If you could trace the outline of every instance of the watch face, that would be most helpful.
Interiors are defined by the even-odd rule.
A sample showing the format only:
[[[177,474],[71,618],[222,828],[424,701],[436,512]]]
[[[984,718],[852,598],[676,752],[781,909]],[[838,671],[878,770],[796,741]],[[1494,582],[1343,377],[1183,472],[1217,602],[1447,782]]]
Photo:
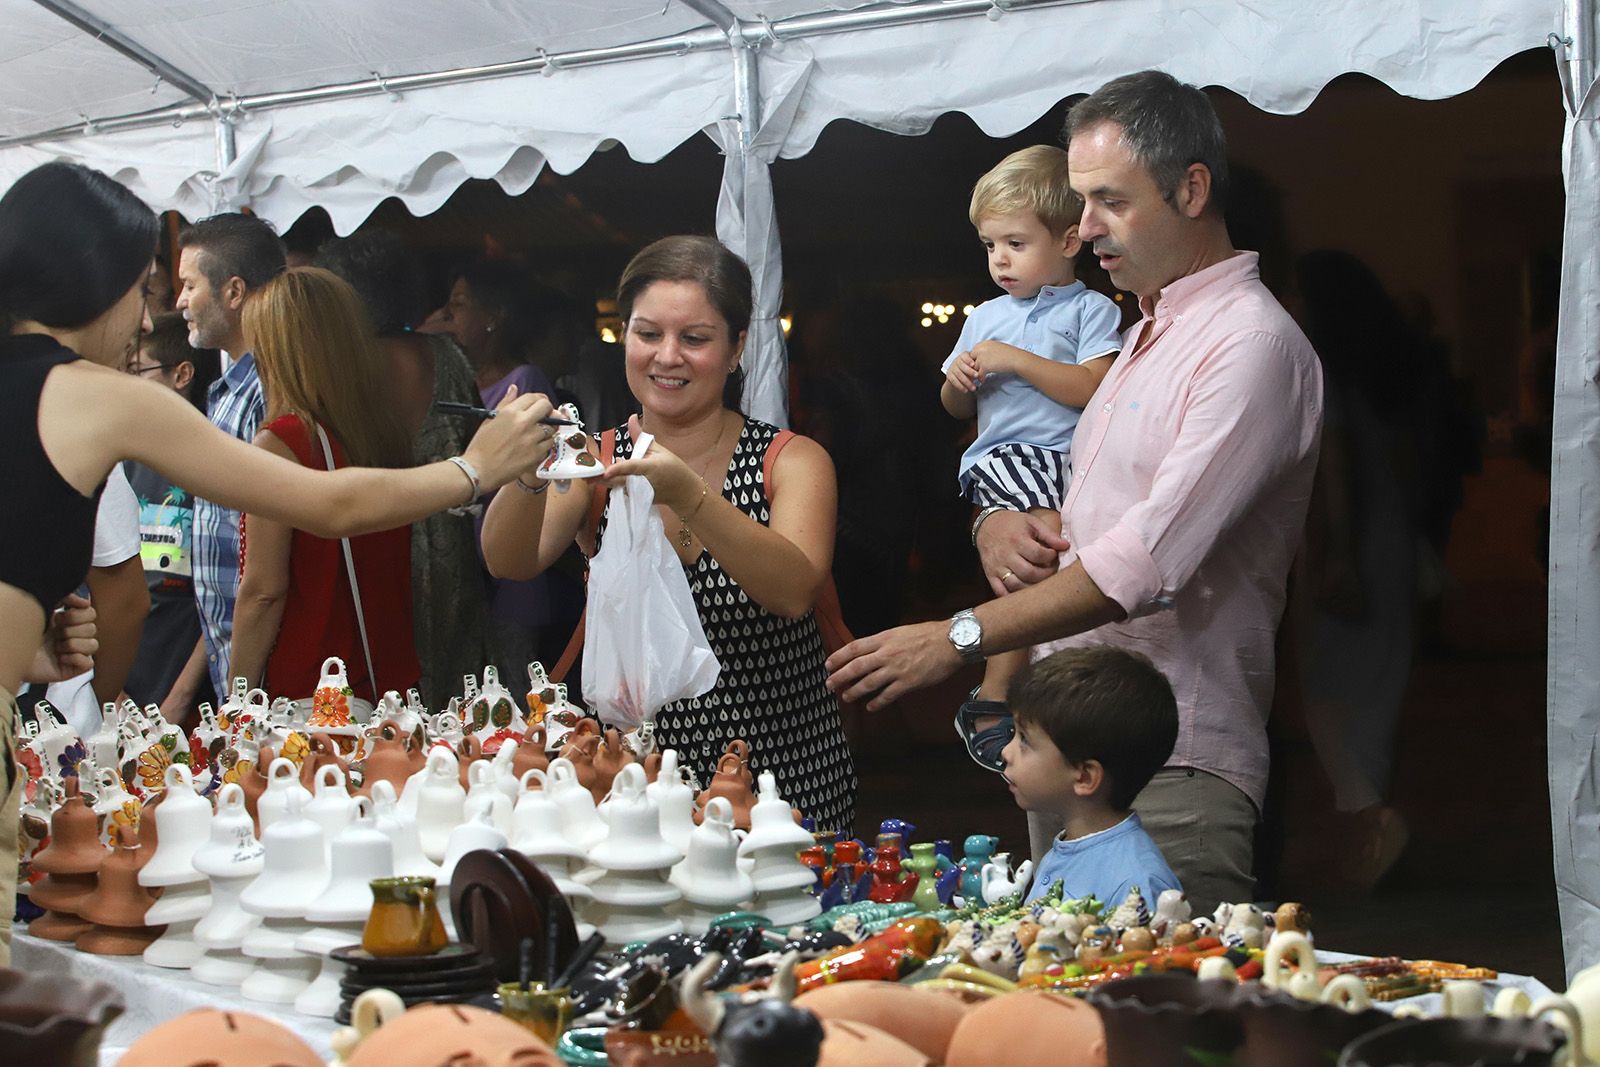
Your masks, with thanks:
[[[959,648],[972,648],[977,646],[981,639],[981,626],[975,618],[970,616],[963,616],[952,621],[949,632],[950,640]]]

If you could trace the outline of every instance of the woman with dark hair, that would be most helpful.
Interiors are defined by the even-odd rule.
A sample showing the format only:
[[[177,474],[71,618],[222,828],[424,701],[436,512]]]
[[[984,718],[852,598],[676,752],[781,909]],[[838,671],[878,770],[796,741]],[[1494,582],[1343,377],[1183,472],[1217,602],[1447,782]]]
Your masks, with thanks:
[[[421,268],[397,235],[387,230],[368,230],[348,238],[324,242],[313,263],[338,275],[351,285],[366,308],[388,362],[398,415],[413,432],[412,457],[418,465],[457,454],[469,439],[476,422],[435,410],[437,400],[476,405],[481,399],[470,365],[449,335],[420,333],[413,329],[426,308]],[[495,659],[488,643],[487,594],[477,547],[477,528],[471,515],[442,512],[412,523],[410,565],[414,644],[421,663],[420,689],[426,706],[443,707],[466,673],[475,673]]]
[[[209,499],[333,537],[392,527],[477,497],[481,486],[496,486],[535,468],[550,448],[550,432],[537,421],[552,410],[544,397],[514,397],[456,460],[408,470],[311,471],[223,434],[173,390],[122,373],[129,348],[150,325],[143,294],[159,234],[157,218],[132,192],[103,174],[75,164],[49,163],[22,176],[0,199],[0,456],[0,495],[16,504],[0,522],[0,855],[16,855],[19,801],[13,747],[16,690],[23,681],[61,681],[90,667],[95,649],[92,609],[72,595],[88,570],[97,498],[110,469],[123,459],[135,459]],[[14,909],[16,865],[0,863],[0,915]],[[9,960],[9,924],[0,924],[0,964]]]
[[[743,378],[741,363],[752,309],[752,282],[746,265],[712,237],[664,238],[640,252],[626,268],[619,283],[618,304],[624,323],[627,379],[644,412],[605,436],[598,458],[616,457],[603,483],[638,474],[651,483],[669,542],[684,566],[707,637],[722,667],[717,686],[701,697],[667,705],[654,721],[660,746],[674,748],[705,784],[729,741],[741,737],[751,745],[751,769],[774,771],[784,794],[824,829],[852,831],[857,781],[836,698],[826,689],[822,637],[813,611],[829,578],[837,501],[833,464],[818,443],[745,416],[738,410]],[[548,568],[575,539],[591,556],[605,536],[605,515],[590,529],[592,493],[548,494],[545,481],[520,481],[492,503],[484,528],[484,553],[494,573],[521,578]],[[633,440],[648,431],[656,441],[645,456],[633,459]]]

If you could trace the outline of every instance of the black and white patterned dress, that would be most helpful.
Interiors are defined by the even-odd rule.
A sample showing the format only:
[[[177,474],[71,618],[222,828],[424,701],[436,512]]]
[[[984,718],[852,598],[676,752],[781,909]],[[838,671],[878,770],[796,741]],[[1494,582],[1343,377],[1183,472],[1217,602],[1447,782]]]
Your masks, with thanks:
[[[751,772],[774,771],[782,795],[823,829],[852,832],[858,783],[837,700],[825,687],[824,647],[813,612],[793,621],[770,613],[751,600],[705,550],[686,571],[706,635],[722,667],[717,685],[703,696],[666,705],[656,719],[658,746],[677,749],[681,763],[693,769],[702,786],[709,782],[729,741],[742,738],[749,743]],[[770,425],[747,417],[730,462],[721,495],[765,527],[770,521],[770,507],[763,479],[763,459],[778,430]],[[632,439],[624,426],[616,434],[616,460],[631,458]],[[603,539],[606,521],[602,516],[596,540]]]

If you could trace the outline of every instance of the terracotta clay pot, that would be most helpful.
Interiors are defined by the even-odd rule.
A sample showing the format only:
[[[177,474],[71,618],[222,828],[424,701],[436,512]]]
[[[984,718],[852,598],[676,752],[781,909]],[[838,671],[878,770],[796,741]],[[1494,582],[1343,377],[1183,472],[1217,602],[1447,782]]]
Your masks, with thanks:
[[[49,875],[64,874],[91,874],[97,871],[110,853],[99,840],[98,818],[79,792],[79,783],[77,777],[69,777],[64,780],[67,798],[53,814],[51,820],[50,843],[32,858],[31,870]]]
[[[136,879],[141,860],[137,833],[130,826],[118,829],[118,848],[101,868],[97,888],[79,906],[79,916],[96,925],[75,940],[80,951],[105,955],[130,955],[142,953],[166,928],[145,926],[144,916],[159,896],[159,891],[141,886]]]
[[[261,830],[258,802],[270,783],[267,773],[277,755],[277,750],[269,746],[260,746],[258,762],[249,772],[241,775],[238,783],[243,791],[245,807],[255,826],[255,832],[259,838]]]
[[[601,741],[598,723],[591,719],[584,718],[568,735],[558,755],[572,762],[575,770],[578,783],[590,792],[597,804],[602,800],[609,789],[609,782],[605,789],[596,789],[598,775],[594,763]]]
[[[469,772],[471,764],[485,758],[481,740],[474,735],[468,734],[461,741],[457,754],[459,765],[460,782],[464,790],[470,787]]]
[[[837,1020],[823,1020],[825,1037],[816,1067],[936,1067],[936,1062],[905,1042],[872,1026],[856,1022]],[[993,1043],[984,1067],[992,1067],[996,1060]],[[1060,1061],[1034,1061],[1039,1063]],[[1018,1063],[1027,1062],[1006,1060]]]
[[[106,1027],[124,1010],[119,990],[103,982],[88,982],[56,974],[31,974],[0,967],[0,1044],[11,1063],[58,1064],[64,1067],[93,1067],[98,1063],[100,1042]]]
[[[748,830],[751,826],[751,810],[757,799],[754,789],[754,780],[748,766],[749,746],[744,740],[736,739],[729,743],[724,754],[718,761],[717,769],[711,782],[696,798],[697,823],[708,802],[718,796],[728,800],[733,809],[735,827]]]
[[[348,1067],[390,1067],[394,1064],[444,1064],[459,1061],[494,1067],[563,1067],[562,1062],[548,1046],[528,1030],[502,1016],[480,1008],[453,1004],[430,1004],[411,1008],[398,1018],[385,1023],[363,1040],[347,1060]]]
[[[935,1062],[944,1063],[956,1029],[975,1006],[954,992],[924,989],[892,982],[858,981],[822,986],[795,998],[794,1006],[808,1009],[824,1021],[845,1021],[866,1024],[904,1041]]]
[[[534,725],[527,730],[513,757],[513,775],[520,782],[526,771],[534,769],[547,770],[550,760],[546,747],[546,734],[543,725]]]
[[[1190,1052],[1221,1057],[1233,1056],[1244,1043],[1243,1023],[1235,998],[1236,984],[1222,979],[1202,981],[1186,974],[1171,973],[1116,979],[1095,989],[1087,999],[1100,1013],[1105,1027],[1107,1056],[1111,1064],[1169,1065],[1189,1067],[1195,1061]]]
[[[950,1039],[945,1060],[948,1067],[992,1067],[996,1062],[1053,1064],[1059,1067],[1107,1067],[1107,1030],[1099,1012],[1079,998],[1040,991],[1019,991],[990,999],[966,1012]],[[1112,1058],[1109,1063],[1145,1064],[1140,1059],[1121,1060]]]
[[[595,782],[591,790],[598,804],[611,789],[616,776],[624,766],[638,762],[633,753],[624,742],[620,731],[614,728],[606,728],[594,755]]]
[[[324,733],[312,733],[309,742],[310,750],[302,761],[299,770],[300,783],[309,790],[315,792],[318,772],[325,766],[334,765],[340,769],[344,781],[348,783],[351,779],[349,763],[340,757],[340,751],[333,737]]]
[[[372,741],[363,772],[363,781],[357,795],[370,797],[373,785],[378,781],[389,781],[393,786],[397,796],[402,792],[408,779],[415,770],[401,726],[390,718],[380,725],[377,737]]]
[[[138,1039],[118,1061],[120,1067],[307,1067],[324,1067],[314,1050],[285,1026],[246,1012],[196,1009],[151,1029]]]

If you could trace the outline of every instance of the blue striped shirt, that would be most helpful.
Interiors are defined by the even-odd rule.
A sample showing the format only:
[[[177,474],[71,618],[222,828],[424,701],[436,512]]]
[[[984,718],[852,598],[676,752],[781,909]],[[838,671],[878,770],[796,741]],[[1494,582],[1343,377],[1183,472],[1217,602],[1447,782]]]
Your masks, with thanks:
[[[199,608],[211,682],[220,700],[230,691],[228,674],[234,607],[238,591],[240,567],[239,512],[197,497],[194,501],[192,571],[195,596]],[[207,397],[208,418],[216,427],[248,444],[252,442],[265,415],[264,396],[252,353],[245,353],[210,387]]]

